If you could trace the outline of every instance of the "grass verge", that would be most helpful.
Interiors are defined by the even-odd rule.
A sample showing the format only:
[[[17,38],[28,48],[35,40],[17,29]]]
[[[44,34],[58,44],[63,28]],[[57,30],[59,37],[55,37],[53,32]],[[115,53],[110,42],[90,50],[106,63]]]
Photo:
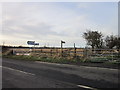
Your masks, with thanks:
[[[65,64],[70,63],[77,63],[81,61],[79,59],[79,61],[75,59],[68,59],[60,57],[56,58],[48,57],[43,57],[31,56],[19,55],[21,56],[11,55],[5,55],[2,57],[13,59],[19,60],[23,60],[36,61],[48,62],[55,63],[67,63]]]
[[[19,60],[23,60],[36,61],[48,62],[55,63],[71,64],[88,63],[98,63],[113,64],[120,64],[120,60],[107,60],[102,58],[90,59],[80,59],[82,60],[78,59],[74,59],[73,57],[73,59],[69,59],[61,57],[56,58],[50,57],[43,57],[33,56],[19,55],[3,55],[3,57],[8,58]]]

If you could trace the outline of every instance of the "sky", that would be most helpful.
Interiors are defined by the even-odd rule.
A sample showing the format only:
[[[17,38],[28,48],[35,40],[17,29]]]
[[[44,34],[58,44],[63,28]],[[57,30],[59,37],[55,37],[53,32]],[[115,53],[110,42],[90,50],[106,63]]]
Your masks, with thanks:
[[[6,2],[1,4],[0,7],[2,8],[2,12],[0,12],[2,16],[2,22],[0,22],[0,24],[2,28],[2,35],[0,35],[0,38],[2,38],[1,44],[9,45],[28,46],[26,42],[31,40],[40,43],[40,46],[44,46],[44,45],[53,47],[60,46],[60,42],[61,40],[65,41],[64,47],[73,47],[74,43],[76,44],[76,47],[84,47],[86,46],[86,42],[84,38],[82,37],[83,33],[87,30],[97,31],[102,32],[103,36],[114,34],[112,35],[117,35],[118,33],[118,3],[116,2]]]

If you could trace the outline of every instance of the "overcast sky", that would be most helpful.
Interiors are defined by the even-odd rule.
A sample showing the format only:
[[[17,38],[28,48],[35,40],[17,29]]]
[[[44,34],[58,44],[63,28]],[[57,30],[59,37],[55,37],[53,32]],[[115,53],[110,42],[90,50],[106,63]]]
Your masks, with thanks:
[[[84,32],[88,29],[89,30],[90,29],[94,31],[100,31],[102,32],[104,36],[114,34],[112,35],[117,35],[118,33],[118,7],[118,3],[116,2],[44,2],[46,3],[40,2],[20,2],[16,3],[14,2],[8,3],[8,2],[2,4],[2,38],[6,45],[27,45],[26,41],[30,40],[34,40],[39,43],[40,43],[40,46],[48,45],[49,46],[60,46],[60,40],[64,40],[66,42],[64,46],[73,46],[75,42],[77,47],[84,47],[86,44],[86,42],[82,36]]]

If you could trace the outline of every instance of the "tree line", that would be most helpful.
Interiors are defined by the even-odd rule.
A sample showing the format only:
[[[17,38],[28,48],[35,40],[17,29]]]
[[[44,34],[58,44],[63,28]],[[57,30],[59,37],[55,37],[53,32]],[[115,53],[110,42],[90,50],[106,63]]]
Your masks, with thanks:
[[[103,34],[101,32],[88,30],[89,31],[84,32],[83,35],[83,39],[84,37],[87,42],[87,46],[88,45],[92,47],[92,49],[98,48],[96,49],[105,48],[112,49],[113,48],[120,49],[120,37],[119,36],[111,35],[108,36],[108,35],[104,38]]]

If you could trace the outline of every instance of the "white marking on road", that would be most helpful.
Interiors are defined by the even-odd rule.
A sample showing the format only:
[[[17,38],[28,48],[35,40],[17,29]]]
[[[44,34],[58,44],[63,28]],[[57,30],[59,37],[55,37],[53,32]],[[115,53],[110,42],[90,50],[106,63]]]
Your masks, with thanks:
[[[98,90],[98,89],[87,86],[81,85],[76,85],[79,87],[92,90]]]
[[[25,74],[34,75],[35,75],[35,74],[23,71],[11,68],[7,67],[2,67],[13,71],[15,71],[20,72]]]

